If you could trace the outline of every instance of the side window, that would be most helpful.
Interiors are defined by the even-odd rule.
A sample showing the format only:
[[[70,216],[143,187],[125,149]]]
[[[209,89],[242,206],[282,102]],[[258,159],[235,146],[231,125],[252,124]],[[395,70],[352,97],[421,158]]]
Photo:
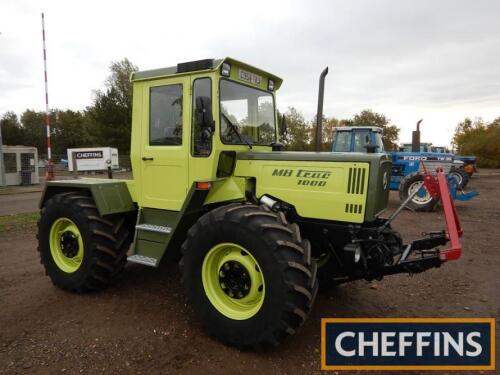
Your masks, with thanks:
[[[275,136],[274,117],[275,116],[274,109],[274,104],[272,96],[267,95],[263,95],[258,97],[258,111],[257,115],[258,133],[258,139],[259,143],[269,144],[275,141],[276,135]]]
[[[5,172],[8,173],[16,173],[17,171],[16,154],[14,153],[6,153],[4,154],[4,158]]]
[[[349,131],[340,131],[336,132],[335,146],[335,150],[333,151],[340,152],[350,152],[351,142],[351,132]]]
[[[211,79],[207,78],[199,78],[194,81],[193,86],[193,107],[192,130],[192,149],[191,151],[193,156],[208,156],[211,154],[212,146],[212,133],[214,128],[212,108]]]
[[[182,145],[182,85],[178,85],[159,86],[150,88],[150,124],[149,145]]]

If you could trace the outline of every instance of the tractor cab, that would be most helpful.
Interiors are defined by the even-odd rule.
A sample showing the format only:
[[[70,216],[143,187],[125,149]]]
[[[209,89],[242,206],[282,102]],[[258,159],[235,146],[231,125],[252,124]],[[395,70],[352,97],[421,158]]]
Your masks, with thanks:
[[[382,129],[378,127],[338,127],[334,129],[332,151],[335,152],[375,152],[382,153],[384,152],[384,148],[382,140]]]
[[[418,152],[435,152],[433,149],[432,143],[427,143],[421,142],[419,146],[419,151],[415,151]],[[413,151],[412,150],[412,143],[403,143],[399,148],[399,152],[415,152]],[[443,153],[445,151],[438,151],[439,153]]]
[[[283,79],[262,70],[230,58],[220,59],[209,59],[178,64],[173,67],[132,73],[134,93],[131,152],[134,180],[131,184],[141,206],[173,210],[180,210],[193,181],[211,181],[231,175],[236,159],[236,153],[242,151],[271,151],[277,144],[278,132],[275,102],[275,91],[279,89]]]

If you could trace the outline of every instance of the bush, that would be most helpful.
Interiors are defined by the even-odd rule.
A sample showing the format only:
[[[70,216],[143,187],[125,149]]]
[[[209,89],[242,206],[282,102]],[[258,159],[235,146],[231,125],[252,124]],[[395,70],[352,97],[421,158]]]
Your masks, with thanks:
[[[473,155],[477,157],[477,161],[478,167],[493,168],[500,168],[500,117],[490,123],[486,123],[480,118],[473,121],[467,117],[463,122],[459,123],[456,129],[453,141],[457,148],[457,153],[461,155]]]

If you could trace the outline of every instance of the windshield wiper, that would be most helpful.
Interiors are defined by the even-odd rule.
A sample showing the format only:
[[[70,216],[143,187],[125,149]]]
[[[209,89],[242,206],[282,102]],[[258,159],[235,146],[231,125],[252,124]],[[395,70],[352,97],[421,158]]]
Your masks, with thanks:
[[[240,142],[245,143],[247,144],[250,149],[252,149],[252,145],[247,139],[243,139],[243,138],[239,132],[239,131],[236,125],[234,125],[228,117],[221,111],[221,114],[224,118],[226,122],[237,136]]]

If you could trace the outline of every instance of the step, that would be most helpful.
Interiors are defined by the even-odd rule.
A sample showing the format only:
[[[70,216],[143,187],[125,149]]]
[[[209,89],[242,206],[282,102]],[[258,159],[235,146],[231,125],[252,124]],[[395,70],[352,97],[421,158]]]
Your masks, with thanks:
[[[152,232],[166,234],[170,234],[172,229],[170,228],[172,227],[150,224],[140,224],[136,225],[136,230],[140,230]]]
[[[157,259],[137,254],[126,257],[128,258],[126,259],[130,262],[156,267],[158,262]]]

